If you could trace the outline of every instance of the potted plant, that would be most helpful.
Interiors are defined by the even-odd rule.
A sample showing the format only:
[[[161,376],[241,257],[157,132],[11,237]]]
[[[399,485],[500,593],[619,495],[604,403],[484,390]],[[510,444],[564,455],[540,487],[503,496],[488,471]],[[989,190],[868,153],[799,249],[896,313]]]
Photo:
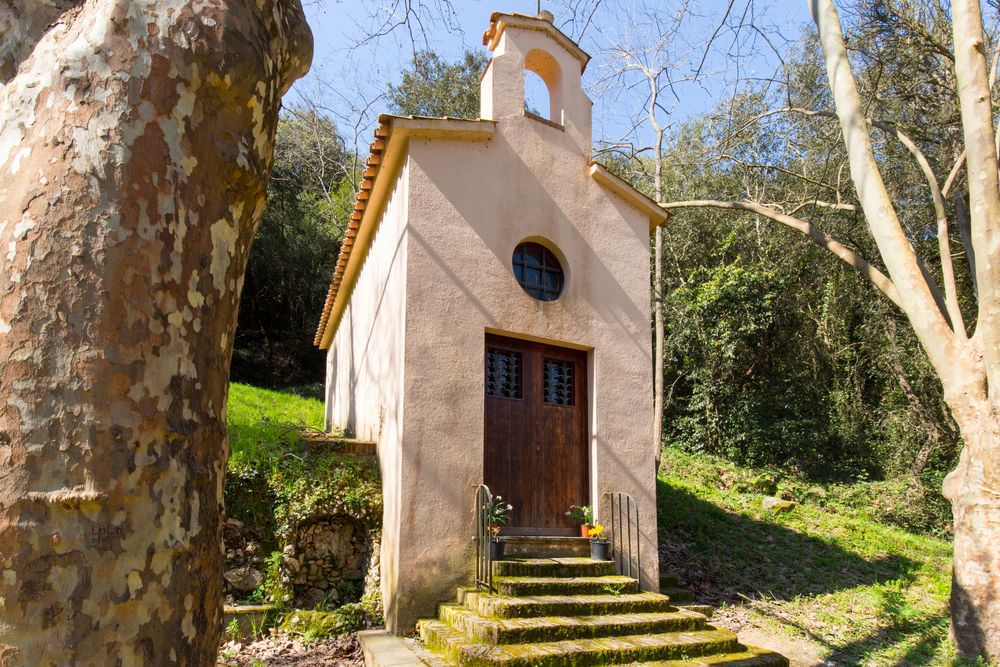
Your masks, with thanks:
[[[491,561],[503,560],[505,543],[500,538],[499,533],[503,524],[506,524],[509,519],[509,513],[512,509],[512,505],[503,501],[502,496],[497,495],[490,506],[488,515],[490,538],[490,557]]]
[[[573,505],[566,513],[567,517],[580,524],[580,533],[581,537],[589,537],[589,531],[593,524],[593,508],[590,506],[581,506]]]
[[[591,556],[592,560],[606,561],[610,560],[609,551],[609,545],[604,526],[600,525],[596,525],[590,528],[588,536],[590,540]]]

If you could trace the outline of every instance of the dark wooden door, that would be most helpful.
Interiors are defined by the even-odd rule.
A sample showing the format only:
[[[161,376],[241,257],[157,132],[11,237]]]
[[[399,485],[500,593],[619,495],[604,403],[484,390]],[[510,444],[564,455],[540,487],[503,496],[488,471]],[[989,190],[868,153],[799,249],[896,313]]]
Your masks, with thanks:
[[[587,413],[587,354],[581,351],[487,334],[485,356],[485,427],[484,478],[491,491],[514,506],[504,534],[575,535],[578,529],[564,514],[570,506],[588,504],[589,467]]]

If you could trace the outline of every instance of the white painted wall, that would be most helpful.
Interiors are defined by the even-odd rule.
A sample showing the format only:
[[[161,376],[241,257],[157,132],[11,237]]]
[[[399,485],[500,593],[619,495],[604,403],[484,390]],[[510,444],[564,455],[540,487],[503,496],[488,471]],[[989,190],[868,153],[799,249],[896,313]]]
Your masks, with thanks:
[[[387,614],[398,604],[395,594],[399,563],[399,526],[402,440],[406,285],[408,242],[407,210],[409,191],[409,173],[404,163],[385,208],[382,219],[327,357],[326,398],[326,426],[344,429],[359,438],[377,442],[384,501],[383,534],[380,557],[383,596]]]

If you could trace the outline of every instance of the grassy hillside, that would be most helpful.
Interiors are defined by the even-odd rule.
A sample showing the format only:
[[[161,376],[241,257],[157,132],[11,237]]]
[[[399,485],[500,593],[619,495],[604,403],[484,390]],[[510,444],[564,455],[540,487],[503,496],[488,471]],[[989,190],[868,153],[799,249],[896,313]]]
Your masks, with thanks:
[[[818,656],[835,665],[951,665],[952,649],[947,639],[951,552],[948,540],[909,532],[876,521],[875,512],[852,506],[851,497],[866,495],[863,489],[850,489],[831,498],[831,488],[802,489],[777,474],[738,468],[721,460],[667,449],[661,471],[658,493],[661,562],[702,600],[721,606],[720,621],[811,644]],[[777,515],[760,508],[765,492],[794,496],[798,506]]]
[[[321,398],[321,387],[313,386],[285,389],[277,391],[234,382],[230,384],[227,420],[231,451],[230,468],[259,461],[278,450],[283,453],[290,443],[296,441],[298,432],[307,428],[322,429],[324,419],[324,407]]]

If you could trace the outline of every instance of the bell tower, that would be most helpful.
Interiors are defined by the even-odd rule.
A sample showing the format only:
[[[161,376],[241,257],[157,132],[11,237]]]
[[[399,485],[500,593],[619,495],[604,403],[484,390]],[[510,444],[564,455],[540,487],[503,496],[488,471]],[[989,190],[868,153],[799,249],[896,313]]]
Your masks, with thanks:
[[[483,37],[483,44],[492,51],[493,55],[481,80],[481,119],[498,120],[519,117],[537,117],[525,109],[525,72],[533,72],[543,81],[548,91],[549,108],[538,110],[542,119],[564,130],[579,146],[584,155],[589,157],[591,150],[591,102],[582,89],[582,75],[590,56],[553,25],[551,13],[543,11],[538,17],[516,14],[494,13]]]

